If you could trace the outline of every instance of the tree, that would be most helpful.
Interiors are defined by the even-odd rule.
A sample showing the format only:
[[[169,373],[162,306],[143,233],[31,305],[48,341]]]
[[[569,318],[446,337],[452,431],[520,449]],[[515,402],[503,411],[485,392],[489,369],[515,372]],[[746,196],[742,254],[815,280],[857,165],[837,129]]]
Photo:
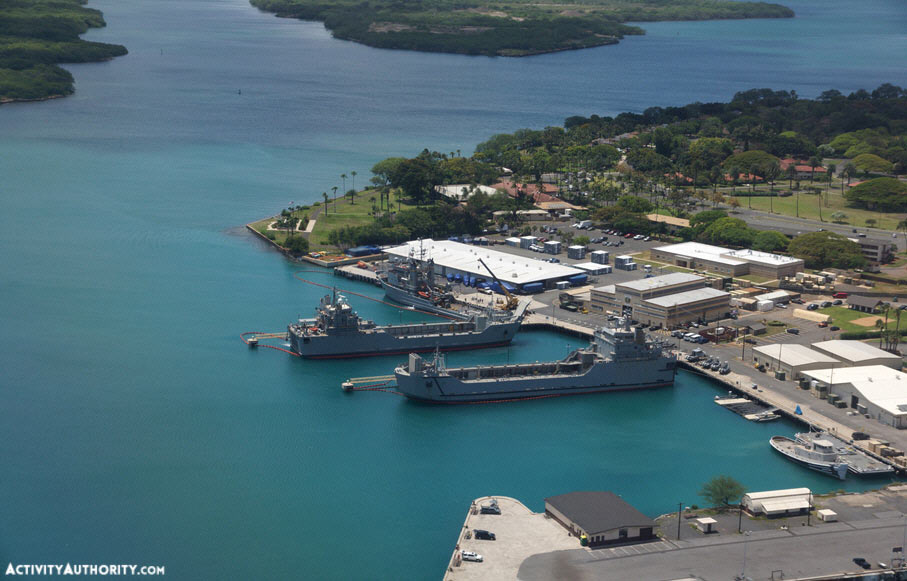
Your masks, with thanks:
[[[309,241],[302,236],[293,236],[286,241],[286,248],[289,253],[294,256],[299,256],[308,253],[309,249]]]
[[[335,212],[336,214],[336,193],[338,188],[337,186],[333,186],[332,188],[333,194],[333,199]]]
[[[714,244],[724,244],[742,247],[747,247],[751,245],[755,236],[755,231],[749,228],[744,220],[736,218],[727,217],[717,219],[706,228],[699,237],[702,241]]]
[[[706,483],[703,486],[698,495],[706,500],[710,505],[723,509],[739,502],[746,490],[742,484],[729,476],[723,475],[719,475],[714,477]]]
[[[794,256],[803,259],[807,268],[820,269],[831,267],[842,268],[859,268],[865,266],[866,261],[858,244],[839,234],[826,231],[819,231],[802,234],[794,238],[788,246],[788,252]]]
[[[851,205],[886,212],[897,212],[907,210],[907,185],[895,178],[885,177],[875,178],[854,186],[844,196]]]
[[[573,244],[583,246],[587,246],[590,242],[590,237],[583,235],[577,236],[573,239]]]
[[[347,175],[344,173],[340,175],[340,176],[342,180],[342,187],[343,185],[342,191],[346,193],[345,182]]]
[[[847,214],[841,211],[837,211],[831,214],[831,220],[836,223],[846,223],[848,216]]]
[[[324,202],[325,214],[329,213],[328,212],[328,201],[329,197],[327,193],[323,191],[322,197],[323,195]]]
[[[789,240],[786,236],[779,232],[775,231],[760,231],[755,237],[752,244],[752,249],[767,252],[777,252],[786,250]]]
[[[357,175],[358,175],[356,171],[351,171],[351,175],[352,183],[351,182],[352,190],[352,196],[354,200],[356,190],[355,183],[355,179]]]

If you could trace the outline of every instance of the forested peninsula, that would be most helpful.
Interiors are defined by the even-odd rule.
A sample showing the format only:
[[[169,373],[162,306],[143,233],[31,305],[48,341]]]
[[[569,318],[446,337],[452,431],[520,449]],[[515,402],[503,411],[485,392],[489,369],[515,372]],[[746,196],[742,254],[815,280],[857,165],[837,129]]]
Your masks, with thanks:
[[[27,100],[40,100],[68,95],[74,92],[74,78],[69,72],[60,67],[58,63],[77,63],[102,61],[127,54],[125,46],[81,40],[80,36],[90,28],[102,27],[106,25],[101,12],[84,6],[85,0],[3,0],[0,4],[0,103]]]
[[[323,22],[336,38],[349,40],[380,48],[495,56],[522,56],[614,44],[626,35],[642,35],[644,30],[625,22],[673,21],[794,17],[793,10],[779,4],[720,0],[587,0],[580,3],[563,0],[549,0],[543,3],[514,0],[490,3],[479,0],[332,0],[250,0],[252,5],[278,16]]]

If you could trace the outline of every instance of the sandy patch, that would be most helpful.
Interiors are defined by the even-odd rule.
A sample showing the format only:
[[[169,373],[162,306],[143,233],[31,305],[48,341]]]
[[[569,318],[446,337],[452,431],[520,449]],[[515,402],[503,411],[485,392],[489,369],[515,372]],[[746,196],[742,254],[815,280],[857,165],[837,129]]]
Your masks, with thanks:
[[[385,22],[375,22],[370,24],[369,29],[370,32],[380,33],[399,32],[414,30],[412,26],[399,23]]]
[[[881,320],[885,323],[885,318],[882,316],[868,316],[862,318],[856,319],[851,321],[851,323],[859,326],[868,327],[873,327],[876,325],[876,321]]]

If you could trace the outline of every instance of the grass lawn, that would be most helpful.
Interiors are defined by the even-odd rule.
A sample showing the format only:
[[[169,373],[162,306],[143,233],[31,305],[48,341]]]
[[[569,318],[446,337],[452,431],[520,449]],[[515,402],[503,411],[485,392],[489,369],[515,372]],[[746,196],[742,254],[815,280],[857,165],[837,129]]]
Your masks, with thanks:
[[[802,193],[786,197],[756,197],[748,198],[741,189],[735,197],[741,208],[750,208],[767,212],[771,209],[778,214],[793,216],[810,219],[820,220],[819,202],[819,195]],[[874,219],[878,222],[873,227],[889,230],[895,230],[898,222],[905,218],[906,214],[882,213],[847,206],[839,188],[832,188],[828,194],[828,207],[823,203],[821,210],[821,217],[825,222],[830,222],[832,213],[839,211],[847,215],[846,219],[841,222],[857,227],[867,227],[866,219]],[[823,187],[822,197],[824,202],[825,195]],[[799,211],[797,199],[799,197]]]
[[[751,274],[734,277],[737,279],[741,279],[745,280],[749,282],[758,284],[767,282],[773,280],[777,280],[777,279],[770,277],[755,275]]]
[[[328,237],[331,231],[346,226],[360,226],[369,224],[373,221],[372,206],[379,199],[378,192],[366,190],[356,194],[354,204],[349,197],[338,198],[336,205],[332,200],[327,206],[317,217],[315,227],[310,236],[310,245],[313,249],[323,246],[329,246]],[[390,206],[392,211],[396,211],[398,207],[397,193],[391,195]],[[399,207],[402,211],[416,206],[407,204],[401,196],[399,200]]]
[[[820,309],[816,312],[829,315],[831,319],[830,325],[835,325],[839,327],[844,331],[862,332],[876,330],[875,326],[863,326],[851,323],[851,321],[871,316],[878,318],[884,318],[880,315],[872,315],[840,306],[834,306],[823,309]]]

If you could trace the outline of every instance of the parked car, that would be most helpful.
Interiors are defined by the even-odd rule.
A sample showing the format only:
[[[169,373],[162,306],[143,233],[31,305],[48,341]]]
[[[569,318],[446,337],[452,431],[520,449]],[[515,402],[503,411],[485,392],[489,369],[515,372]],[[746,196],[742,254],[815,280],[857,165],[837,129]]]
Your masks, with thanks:
[[[825,301],[821,303],[821,307],[823,308],[827,308],[832,306],[834,304],[830,301]]]
[[[839,299],[835,299],[832,304],[835,305],[842,305],[843,303],[843,301]]]
[[[818,327],[823,328],[827,327],[829,326],[827,321],[823,321],[818,323]]]
[[[848,297],[848,293],[844,292],[840,292],[833,294],[833,298],[838,299],[845,299]]]
[[[493,533],[486,530],[479,529],[475,529],[473,535],[475,539],[484,540],[496,540],[496,535]]]
[[[481,506],[480,511],[481,514],[492,514],[499,515],[501,514],[501,510],[497,503],[494,502],[487,505]]]
[[[853,558],[853,562],[864,569],[870,569],[871,565],[866,559],[861,557],[856,557],[858,558]]]
[[[799,334],[799,329],[797,328],[790,327],[785,330],[787,333],[797,335]]]
[[[804,304],[804,302],[802,299],[798,298],[794,298],[789,302],[796,304]]]
[[[483,557],[475,552],[462,550],[461,553],[462,560],[466,561],[479,562],[483,562]]]
[[[839,331],[840,329],[840,327],[836,326],[830,326],[829,329],[831,331]]]
[[[818,309],[820,307],[816,304],[814,303],[810,303],[812,304],[807,305],[807,310],[813,311]]]

